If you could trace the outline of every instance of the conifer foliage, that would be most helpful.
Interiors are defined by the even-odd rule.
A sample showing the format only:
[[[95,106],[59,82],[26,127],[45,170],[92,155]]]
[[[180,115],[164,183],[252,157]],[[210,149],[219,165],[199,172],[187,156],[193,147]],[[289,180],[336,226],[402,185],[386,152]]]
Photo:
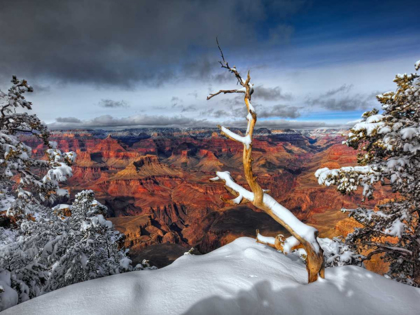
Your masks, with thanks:
[[[315,175],[318,179],[319,183],[327,186],[336,185],[338,191],[347,194],[352,193],[362,186],[364,198],[372,199],[375,184],[390,185],[393,191],[399,193],[397,197],[386,203],[377,206],[377,210],[372,210],[361,207],[352,210],[342,209],[358,222],[362,224],[364,228],[356,228],[346,239],[347,243],[360,251],[367,250],[371,252],[363,259],[369,259],[376,254],[380,254],[390,265],[387,276],[398,281],[415,286],[420,286],[420,227],[419,223],[420,211],[420,82],[418,73],[398,74],[394,81],[397,85],[397,92],[387,92],[376,96],[382,107],[382,113],[375,109],[369,112],[364,113],[361,120],[350,131],[344,143],[351,147],[360,151],[358,155],[358,166],[331,170],[327,168],[319,169]],[[420,67],[420,60],[414,65],[417,71]]]
[[[107,208],[96,201],[92,191],[83,191],[77,194],[73,205],[59,205],[51,208],[52,204],[68,194],[67,190],[59,189],[59,183],[64,181],[72,175],[71,165],[77,156],[74,152],[62,153],[57,147],[56,143],[48,141],[49,133],[46,126],[34,115],[29,115],[26,111],[32,109],[32,104],[25,100],[24,93],[33,91],[26,81],[13,77],[12,85],[7,94],[0,91],[0,255],[0,311],[16,304],[67,285],[125,271],[132,270],[131,264],[120,244],[123,237],[119,232],[115,231],[111,222],[105,219]],[[46,159],[38,160],[33,157],[31,148],[20,140],[21,135],[41,138],[46,147]]]

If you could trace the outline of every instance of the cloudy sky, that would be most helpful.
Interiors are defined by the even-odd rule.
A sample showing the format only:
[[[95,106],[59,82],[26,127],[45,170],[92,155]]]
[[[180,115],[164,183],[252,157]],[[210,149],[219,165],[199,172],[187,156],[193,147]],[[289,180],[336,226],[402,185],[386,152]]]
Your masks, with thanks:
[[[220,89],[236,89],[236,80],[219,66],[220,55],[215,40],[217,36],[227,60],[244,73],[249,69],[256,89],[252,100],[257,109],[260,127],[293,128],[337,127],[358,119],[365,110],[377,107],[376,94],[394,89],[394,74],[414,71],[414,62],[420,58],[420,4],[418,0],[325,1],[309,0],[223,0],[113,1],[109,0],[69,1],[0,0],[0,89],[7,90],[12,75],[27,79],[36,91],[27,98],[33,102],[34,112],[52,128],[117,128],[146,126],[212,126],[222,122],[231,126],[244,126],[244,106],[240,97],[233,95],[221,95],[206,102],[207,95]]]

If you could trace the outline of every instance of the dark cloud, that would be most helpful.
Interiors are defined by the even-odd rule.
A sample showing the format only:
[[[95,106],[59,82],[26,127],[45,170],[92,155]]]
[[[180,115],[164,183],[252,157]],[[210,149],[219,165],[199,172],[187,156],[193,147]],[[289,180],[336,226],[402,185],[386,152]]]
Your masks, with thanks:
[[[181,107],[181,112],[186,112],[195,111],[197,110],[197,106],[193,105],[190,105],[186,106],[181,106],[180,109]]]
[[[339,124],[331,124],[323,122],[315,121],[301,121],[279,120],[265,120],[258,122],[258,128],[281,129],[306,129],[329,128],[342,128],[343,126]]]
[[[219,123],[226,127],[242,128],[246,128],[246,120],[226,120],[222,123],[205,119],[197,119],[180,116],[171,117],[161,116],[152,116],[144,115],[122,118],[115,118],[109,115],[104,115],[90,120],[86,120],[79,123],[68,121],[57,121],[49,125],[49,129],[89,129],[100,128],[104,129],[123,128],[154,127],[192,127],[215,128]],[[307,129],[341,127],[341,125],[335,124],[328,124],[324,122],[299,121],[279,120],[260,120],[258,123],[258,128],[287,129]],[[66,120],[69,118],[60,118],[60,120]]]
[[[78,124],[82,122],[80,119],[73,117],[60,117],[56,118],[56,120],[58,123],[69,123],[74,124],[72,123]]]
[[[310,97],[306,98],[306,104],[314,106],[319,106],[326,109],[334,111],[346,111],[363,110],[371,108],[376,105],[376,96],[379,92],[375,92],[368,94],[361,94],[357,93],[353,94],[349,94],[349,92],[353,86],[351,85],[343,85],[338,88],[330,90],[314,98]]]
[[[51,87],[49,86],[40,85],[34,84],[36,85],[32,85],[34,92],[35,93],[37,94],[42,93],[47,93],[51,91]]]
[[[353,88],[353,86],[352,84],[348,85],[347,84],[343,84],[343,85],[335,89],[332,89],[321,95],[320,97],[330,97],[336,95],[336,94],[347,93]]]
[[[237,107],[237,105],[241,105],[245,106],[243,94],[240,94],[233,97],[229,95],[232,95],[233,94],[228,94],[224,97],[226,98],[219,98],[218,101],[219,102],[224,105],[231,107],[229,108]],[[234,93],[233,95],[235,95]]]
[[[108,108],[128,108],[129,106],[127,102],[123,100],[119,101],[115,101],[110,99],[103,99],[99,102],[99,106],[101,107]]]
[[[281,89],[279,86],[272,88],[267,88],[263,86],[258,86],[260,87],[256,87],[253,96],[257,99],[263,99],[267,101],[268,101],[291,100],[292,98],[291,94],[288,94],[282,93]]]
[[[336,99],[338,98],[323,99],[319,99],[312,101],[307,102],[311,105],[318,105],[326,109],[334,111],[346,111],[361,110],[366,109],[371,107],[371,101],[366,96],[356,95],[348,96],[344,98]]]
[[[303,6],[303,2],[287,0],[237,0],[227,1],[223,0],[205,1],[173,0],[151,1],[147,0],[129,1],[99,0],[84,1],[80,0],[68,1],[45,0],[41,1],[23,0],[1,1],[0,16],[0,74],[8,79],[14,74],[31,79],[38,77],[57,79],[64,82],[76,82],[93,83],[99,85],[118,85],[128,89],[138,82],[142,82],[157,85],[169,80],[174,80],[180,77],[205,78],[212,72],[217,61],[218,52],[215,43],[215,37],[219,36],[220,42],[228,54],[245,47],[257,46],[262,50],[264,43],[259,38],[257,25],[275,14],[277,18],[271,22],[272,36],[281,38],[290,33],[289,27],[282,28],[283,19],[293,14]]]
[[[210,109],[205,111],[200,112],[200,115],[204,117],[209,117],[218,118],[223,117],[227,118],[234,117],[233,111],[229,111],[218,109],[220,110]]]
[[[276,105],[266,109],[267,108],[262,109],[264,110],[258,111],[258,117],[262,118],[273,117],[292,118],[296,118],[301,116],[300,112],[299,112],[301,108],[291,106],[283,105]]]
[[[183,100],[181,98],[173,96],[171,99],[172,108],[181,107],[183,102]]]
[[[172,108],[180,110],[183,114],[183,112],[188,112],[197,110],[197,106],[195,105],[186,105],[182,104],[184,103],[183,99],[179,98],[180,97],[173,96],[171,99]],[[196,95],[197,95],[196,91],[195,94]],[[154,108],[156,108],[155,106]]]
[[[123,118],[116,118],[109,115],[103,115],[90,120],[85,120],[76,124],[71,121],[58,121],[58,119],[53,123],[48,125],[49,128],[54,129],[80,129],[87,128],[85,129],[94,128],[119,128],[142,127],[177,127],[181,126],[190,127],[197,126],[210,127],[214,125],[203,119],[194,119],[181,116],[168,117],[164,116],[155,116],[141,115]]]

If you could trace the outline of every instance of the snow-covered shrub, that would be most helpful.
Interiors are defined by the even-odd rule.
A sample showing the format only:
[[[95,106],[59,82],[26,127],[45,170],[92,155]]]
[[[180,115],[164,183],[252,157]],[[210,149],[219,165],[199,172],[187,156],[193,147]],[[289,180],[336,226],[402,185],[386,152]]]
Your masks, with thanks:
[[[65,232],[65,237],[59,239],[59,246],[54,243],[47,244],[47,250],[52,251],[63,249],[58,259],[52,266],[51,274],[46,287],[46,291],[50,291],[75,283],[122,272],[132,270],[131,261],[126,255],[125,251],[120,249],[120,243],[124,236],[114,229],[112,222],[105,219],[107,208],[95,200],[93,191],[89,190],[78,193],[73,204],[69,207],[71,211],[71,216],[64,219],[67,229]]]
[[[105,219],[107,209],[96,201],[92,191],[84,191],[78,194],[72,205],[65,206],[71,211],[66,214],[61,213],[62,207],[50,207],[51,203],[68,195],[67,190],[58,188],[60,183],[72,175],[71,165],[77,156],[74,152],[64,153],[57,149],[57,143],[48,141],[49,134],[45,125],[34,115],[29,115],[25,112],[16,114],[15,109],[31,110],[31,103],[25,100],[23,93],[33,91],[26,81],[20,81],[13,77],[13,85],[6,94],[0,91],[0,216],[8,219],[1,222],[7,222],[0,229],[0,311],[49,291],[74,283],[126,271],[132,270],[131,262],[120,245],[122,235],[114,229],[111,222]],[[32,149],[17,138],[20,134],[31,135],[41,138],[46,147],[47,160],[37,160],[32,157]]]
[[[331,267],[335,267],[349,265],[353,265],[362,266],[362,260],[363,256],[356,253],[346,244],[339,238],[335,238],[331,239],[327,238],[318,238],[318,241],[324,252],[324,262],[326,268]]]
[[[365,259],[369,259],[376,254],[381,254],[385,261],[390,262],[390,267],[387,276],[398,281],[416,286],[420,285],[420,227],[419,223],[420,213],[420,83],[418,73],[398,74],[394,81],[397,85],[397,92],[387,92],[376,96],[382,107],[382,113],[375,109],[369,112],[364,113],[361,120],[350,131],[344,144],[359,150],[358,159],[359,166],[331,170],[327,168],[319,169],[315,174],[320,184],[328,186],[335,185],[340,192],[348,194],[353,192],[362,186],[364,198],[373,198],[374,184],[390,185],[393,191],[400,193],[398,198],[378,206],[378,210],[371,210],[361,207],[352,210],[342,209],[358,222],[363,224],[363,228],[356,229],[347,237],[346,242],[356,250],[371,250]],[[420,66],[420,61],[415,64],[416,71]]]
[[[11,273],[5,270],[1,270],[3,271],[0,271],[0,311],[15,305],[18,303],[18,296],[17,292],[13,289],[11,287]]]

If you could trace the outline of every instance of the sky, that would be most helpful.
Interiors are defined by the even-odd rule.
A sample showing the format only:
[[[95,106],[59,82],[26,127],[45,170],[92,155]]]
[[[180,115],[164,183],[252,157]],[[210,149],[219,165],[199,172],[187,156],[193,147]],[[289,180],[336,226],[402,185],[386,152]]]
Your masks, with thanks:
[[[219,90],[237,88],[235,77],[219,66],[220,53],[216,44],[217,36],[227,61],[245,75],[249,69],[255,90],[251,100],[259,116],[257,126],[279,129],[348,128],[364,111],[379,107],[374,95],[395,89],[394,76],[398,73],[414,72],[414,62],[420,59],[420,2],[407,0],[391,1],[244,0],[205,1],[201,0],[122,1],[100,0],[44,1],[0,0],[0,90],[8,90],[12,74],[27,80],[35,91],[26,97],[33,103],[33,111],[52,129],[167,127],[214,127],[218,124],[234,127],[246,127],[246,110],[241,95],[220,95],[207,101],[206,96]]]

